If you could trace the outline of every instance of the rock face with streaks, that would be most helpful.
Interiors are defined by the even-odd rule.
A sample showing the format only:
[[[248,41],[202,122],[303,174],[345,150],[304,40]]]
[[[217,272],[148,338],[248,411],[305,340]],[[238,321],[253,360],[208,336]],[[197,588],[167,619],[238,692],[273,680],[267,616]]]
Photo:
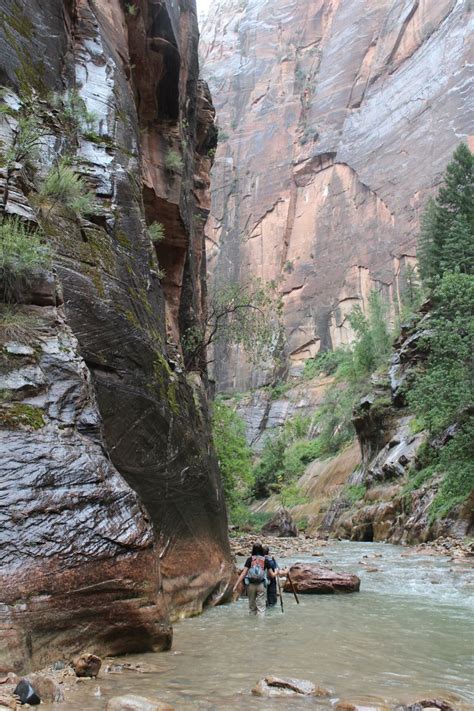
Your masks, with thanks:
[[[204,71],[214,97],[221,134],[213,174],[212,212],[208,225],[210,267],[216,282],[243,281],[252,273],[266,280],[281,278],[289,365],[350,340],[352,336],[347,316],[356,303],[365,308],[370,290],[378,289],[395,310],[404,286],[406,267],[415,261],[414,244],[422,210],[459,141],[466,140],[472,121],[469,89],[469,40],[472,4],[463,0],[379,0],[285,0],[277,3],[266,0],[245,0],[239,4],[220,0],[203,26]],[[239,351],[216,349],[215,374],[219,389],[242,391],[269,381],[269,372],[249,367]]]
[[[0,0],[0,80],[4,87],[0,132],[4,150],[0,178],[0,209],[5,216],[19,215],[31,227],[40,228],[53,253],[53,270],[35,274],[14,304],[1,304],[0,367],[0,669],[23,671],[86,650],[101,654],[168,648],[171,642],[171,619],[222,600],[232,572],[220,478],[210,439],[204,371],[201,363],[190,363],[184,373],[181,335],[202,317],[205,291],[203,226],[209,206],[210,149],[215,145],[214,113],[207,88],[198,79],[196,16],[193,3],[111,0],[53,0],[49,3]],[[65,157],[92,193],[95,202],[81,213],[60,199],[45,198],[41,191],[45,176],[60,156]],[[24,140],[24,115],[35,116],[34,141],[40,148],[24,155],[6,150]],[[160,221],[165,238],[152,243],[147,226]]]

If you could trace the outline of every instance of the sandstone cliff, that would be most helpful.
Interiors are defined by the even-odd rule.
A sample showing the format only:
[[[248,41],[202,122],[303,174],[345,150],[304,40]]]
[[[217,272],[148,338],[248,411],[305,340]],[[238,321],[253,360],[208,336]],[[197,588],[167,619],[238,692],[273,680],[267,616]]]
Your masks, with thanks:
[[[53,0],[47,3],[4,0],[0,3],[0,82],[4,85],[1,130],[3,156],[23,131],[20,115],[34,116],[38,153],[4,161],[0,179],[2,212],[41,227],[53,253],[53,271],[40,273],[15,305],[0,304],[2,318],[7,312],[14,328],[1,332],[0,472],[0,670],[31,668],[86,648],[102,653],[165,648],[171,644],[171,620],[223,597],[231,572],[225,510],[217,466],[210,441],[206,397],[200,372],[186,375],[182,368],[180,334],[202,316],[205,290],[203,225],[208,211],[209,151],[215,144],[214,114],[207,89],[198,79],[196,16],[193,3],[149,0]],[[64,154],[94,194],[94,206],[82,216],[55,200],[47,204],[37,198],[48,169]],[[152,244],[147,226],[158,220],[165,238]],[[86,111],[91,125],[83,127],[79,113]]]
[[[469,91],[469,31],[472,4],[464,0],[378,0],[284,0],[279,3],[255,0],[238,3],[220,0],[203,27],[204,72],[211,86],[221,132],[213,175],[212,211],[208,226],[210,265],[215,281],[245,280],[250,273],[266,279],[282,278],[288,358],[293,367],[322,348],[336,347],[352,338],[346,317],[356,303],[365,306],[370,289],[377,288],[396,309],[403,286],[406,266],[414,261],[414,244],[421,211],[459,141],[465,140],[472,122]],[[241,391],[268,381],[269,374],[249,367],[240,353],[217,351],[215,361],[215,375],[220,389]]]

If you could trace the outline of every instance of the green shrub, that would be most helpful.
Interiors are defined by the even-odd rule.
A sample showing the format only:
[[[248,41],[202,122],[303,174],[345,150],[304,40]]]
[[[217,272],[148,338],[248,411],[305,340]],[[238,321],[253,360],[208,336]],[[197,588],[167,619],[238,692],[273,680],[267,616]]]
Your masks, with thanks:
[[[283,457],[283,468],[285,475],[285,479],[299,477],[304,471],[306,466],[312,461],[318,458],[321,453],[321,444],[319,439],[300,439],[295,441],[285,449]]]
[[[280,490],[283,485],[304,469],[304,464],[301,458],[309,458],[311,447],[316,446],[309,443],[297,443],[297,440],[303,440],[308,437],[311,429],[311,418],[296,416],[286,422],[279,432],[269,434],[265,440],[260,459],[254,468],[254,493],[257,498],[268,496],[272,490]]]
[[[309,525],[309,521],[308,517],[303,517],[302,519],[298,520],[296,525],[299,531],[304,532],[306,531]]]
[[[171,149],[169,149],[166,155],[165,160],[165,167],[167,171],[174,173],[180,173],[183,168],[183,162],[181,158],[177,152]]]
[[[301,505],[308,503],[309,499],[307,495],[303,494],[295,481],[284,486],[279,493],[279,497],[282,505],[286,508],[290,508],[294,506]]]
[[[14,341],[27,344],[38,334],[39,328],[39,320],[32,315],[23,312],[14,306],[8,306],[0,309],[0,342]]]
[[[354,503],[358,501],[363,499],[367,490],[365,484],[355,484],[353,485],[348,485],[344,488],[343,495],[344,498],[351,503]]]
[[[163,241],[165,237],[165,230],[163,224],[157,221],[155,221],[149,225],[147,229],[151,240],[153,243],[157,243]]]
[[[49,248],[42,242],[43,235],[38,229],[30,229],[18,218],[4,218],[0,221],[0,281],[3,292],[3,300],[7,302],[15,302],[21,289],[29,284],[33,276],[40,271],[49,268],[51,264],[51,256]]]
[[[322,373],[323,374],[330,375],[335,373],[342,363],[344,361],[351,358],[350,351],[346,348],[339,348],[332,351],[326,351],[318,353],[315,357],[306,360],[303,371],[303,378],[308,380],[313,378]]]
[[[249,489],[253,481],[251,458],[251,451],[247,444],[245,436],[245,425],[243,421],[235,411],[220,401],[215,401],[212,405],[212,427],[213,439],[221,473],[224,492],[228,508],[231,512],[249,496]]]
[[[260,533],[264,525],[272,518],[273,514],[268,512],[263,512],[255,513],[250,510],[248,506],[243,503],[239,503],[232,508],[230,512],[230,523],[240,529],[249,531],[250,532]]]
[[[474,449],[474,419],[472,415],[467,417],[454,436],[445,446],[437,450],[426,444],[418,454],[418,469],[412,468],[408,482],[404,489],[406,500],[409,504],[411,492],[420,488],[434,476],[439,475],[443,477],[437,493],[429,509],[429,521],[446,516],[455,506],[465,501],[474,489],[474,464],[472,456]]]
[[[42,199],[46,198],[53,201],[53,205],[59,203],[81,215],[93,212],[95,208],[95,202],[93,194],[88,190],[84,178],[76,173],[66,160],[61,160],[51,168],[46,177],[39,193]]]
[[[96,135],[97,117],[95,113],[88,110],[85,102],[76,89],[70,89],[60,101],[59,108],[59,118],[69,134],[75,134],[79,133]]]
[[[419,373],[412,388],[407,394],[407,399],[421,424],[435,434],[457,420],[460,415],[474,401],[474,380],[472,376],[472,355],[474,351],[474,321],[472,314],[474,299],[474,276],[466,274],[446,272],[433,294],[434,308],[430,323],[430,331],[425,340],[428,351],[428,357],[423,371]]]

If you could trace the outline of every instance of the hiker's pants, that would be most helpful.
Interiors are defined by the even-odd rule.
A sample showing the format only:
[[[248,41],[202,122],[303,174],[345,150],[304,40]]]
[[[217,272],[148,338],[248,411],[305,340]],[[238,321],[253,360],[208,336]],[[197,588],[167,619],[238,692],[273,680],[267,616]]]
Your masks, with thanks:
[[[261,583],[249,583],[247,590],[249,605],[249,613],[252,615],[265,616],[266,598],[266,592],[264,582]]]

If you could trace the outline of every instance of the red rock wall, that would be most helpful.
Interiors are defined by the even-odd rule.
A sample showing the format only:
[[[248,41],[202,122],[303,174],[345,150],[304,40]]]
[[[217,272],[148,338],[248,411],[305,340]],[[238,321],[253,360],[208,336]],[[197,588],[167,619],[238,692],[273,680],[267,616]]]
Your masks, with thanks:
[[[171,643],[170,618],[195,612],[222,597],[232,571],[220,479],[212,447],[203,372],[183,372],[181,338],[183,329],[201,319],[203,310],[203,223],[207,214],[210,159],[206,152],[215,141],[214,114],[206,88],[198,81],[196,17],[193,2],[157,3],[150,0],[81,0],[22,3],[0,0],[0,72],[9,105],[19,106],[28,96],[42,126],[40,155],[0,173],[1,211],[22,216],[42,228],[53,251],[54,273],[39,275],[39,284],[22,297],[23,305],[0,304],[0,311],[22,311],[32,324],[28,337],[0,333],[2,399],[0,403],[0,670],[24,670],[88,648],[100,654],[163,648]],[[48,168],[66,149],[95,196],[95,208],[82,217],[56,203],[51,206],[38,203],[38,192]],[[95,115],[92,135],[81,129],[68,136],[60,101],[74,88]],[[0,133],[6,147],[18,129],[16,115],[2,114]],[[165,226],[165,239],[154,248],[145,227],[156,219]],[[171,149],[182,162],[173,172],[165,165]]]
[[[204,23],[202,49],[205,75],[210,84],[221,130],[227,135],[220,140],[213,172],[212,212],[207,226],[209,265],[215,281],[245,280],[250,273],[268,280],[281,277],[289,360],[293,365],[323,349],[348,342],[352,333],[345,317],[357,302],[364,307],[371,289],[377,288],[395,309],[404,283],[404,268],[415,260],[415,239],[422,210],[458,143],[472,130],[472,107],[469,103],[469,30],[472,20],[470,3],[459,0],[284,0],[278,3],[250,0],[237,4],[221,0]],[[215,356],[215,374],[219,388],[240,391],[268,381],[268,373],[248,367],[241,353],[218,350]]]

